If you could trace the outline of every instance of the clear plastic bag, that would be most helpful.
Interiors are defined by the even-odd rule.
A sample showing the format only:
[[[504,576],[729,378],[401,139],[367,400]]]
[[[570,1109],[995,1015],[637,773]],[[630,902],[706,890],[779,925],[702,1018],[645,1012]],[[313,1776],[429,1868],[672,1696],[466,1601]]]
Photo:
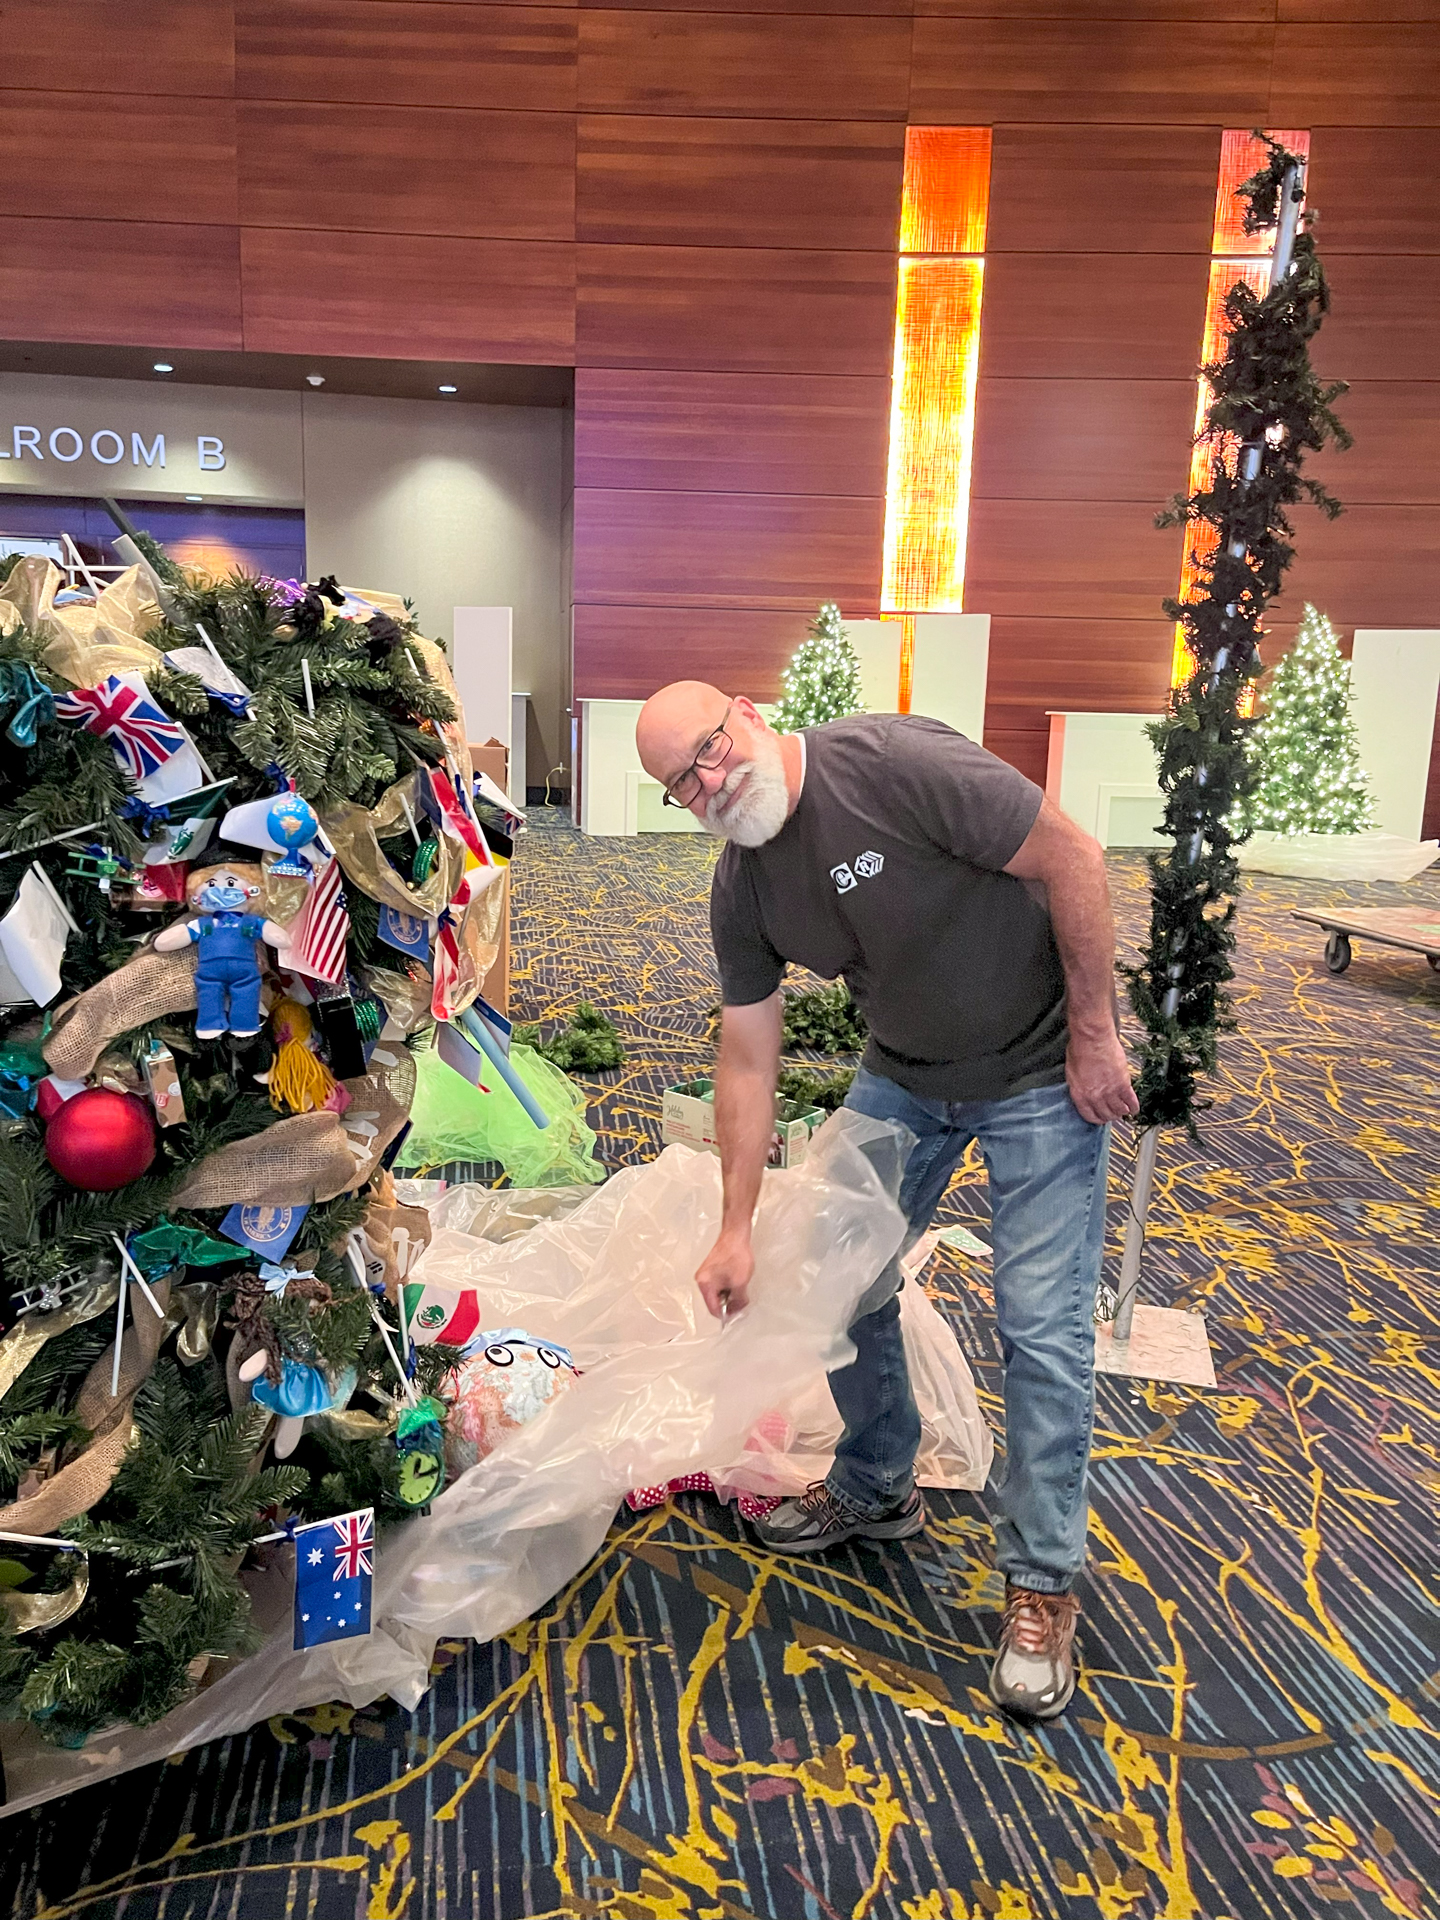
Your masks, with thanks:
[[[722,1327],[707,1314],[692,1278],[718,1228],[721,1188],[717,1159],[674,1146],[649,1165],[620,1172],[576,1207],[539,1220],[517,1239],[485,1239],[443,1223],[448,1218],[505,1231],[505,1212],[458,1188],[435,1203],[436,1234],[411,1279],[483,1290],[487,1326],[515,1325],[572,1349],[582,1379],[444,1491],[429,1514],[383,1536],[376,1557],[370,1637],[291,1652],[287,1576],[271,1577],[256,1599],[271,1636],[266,1647],[153,1728],[97,1735],[80,1754],[43,1748],[33,1729],[5,1739],[14,1802],[24,1804],[286,1712],[335,1699],[363,1705],[385,1692],[411,1706],[424,1694],[434,1642],[444,1634],[490,1639],[535,1612],[596,1554],[626,1492],[700,1469],[737,1488],[760,1474],[788,1492],[825,1470],[837,1427],[824,1375],[854,1353],[846,1331],[858,1303],[902,1241],[905,1223],[894,1199],[910,1135],[845,1110],[822,1127],[800,1167],[766,1174],[755,1230],[756,1274],[749,1307]],[[902,1297],[929,1453],[947,1484],[980,1485],[989,1445],[959,1345],[922,1294],[910,1286]]]

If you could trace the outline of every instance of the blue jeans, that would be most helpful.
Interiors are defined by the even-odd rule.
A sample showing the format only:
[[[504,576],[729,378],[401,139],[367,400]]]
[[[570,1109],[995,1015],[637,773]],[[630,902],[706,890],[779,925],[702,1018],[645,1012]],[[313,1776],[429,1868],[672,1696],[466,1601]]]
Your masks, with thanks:
[[[1088,1514],[1086,1481],[1093,1417],[1093,1311],[1103,1246],[1109,1128],[1082,1120],[1064,1084],[1032,1089],[999,1101],[947,1102],[914,1097],[892,1081],[860,1069],[845,1105],[876,1119],[899,1121],[918,1138],[903,1177],[899,1200],[909,1224],[906,1248],[922,1236],[971,1140],[978,1141],[991,1185],[994,1296],[1003,1352],[1006,1444],[984,1490],[995,1528],[997,1565],[1010,1581],[1042,1592],[1067,1592],[1083,1566]],[[827,1484],[851,1508],[871,1517],[909,1496],[920,1432],[899,1325],[899,1268],[895,1260],[881,1278],[894,1281],[890,1298],[851,1326],[856,1361],[830,1375],[830,1386],[845,1427]]]

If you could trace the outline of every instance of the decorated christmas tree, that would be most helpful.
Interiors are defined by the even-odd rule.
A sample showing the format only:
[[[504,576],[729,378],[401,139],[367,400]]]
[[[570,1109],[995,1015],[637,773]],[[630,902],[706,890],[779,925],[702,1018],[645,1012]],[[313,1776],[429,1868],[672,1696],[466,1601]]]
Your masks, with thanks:
[[[1249,829],[1282,833],[1350,834],[1363,832],[1372,825],[1373,807],[1367,776],[1360,767],[1355,723],[1351,713],[1351,668],[1340,654],[1336,632],[1329,619],[1307,603],[1294,646],[1277,665],[1264,699],[1262,715],[1248,742],[1255,785],[1239,811],[1239,821]]]
[[[443,1479],[440,1417],[423,1353],[414,1382],[403,1379],[393,1306],[402,1261],[429,1236],[425,1213],[400,1204],[387,1166],[403,1135],[416,1075],[411,1047],[433,1019],[463,1012],[493,959],[505,883],[475,820],[463,728],[446,660],[396,598],[289,581],[184,576],[150,544],[151,561],[87,596],[42,558],[0,570],[0,1234],[0,1716],[29,1719],[69,1746],[111,1721],[152,1722],[257,1640],[246,1590],[257,1540],[299,1523],[347,1513],[358,1567],[367,1527],[422,1508]]]
[[[791,732],[864,711],[859,664],[836,603],[824,603],[809,627],[809,637],[798,649],[782,675],[784,692],[773,724],[780,732]]]

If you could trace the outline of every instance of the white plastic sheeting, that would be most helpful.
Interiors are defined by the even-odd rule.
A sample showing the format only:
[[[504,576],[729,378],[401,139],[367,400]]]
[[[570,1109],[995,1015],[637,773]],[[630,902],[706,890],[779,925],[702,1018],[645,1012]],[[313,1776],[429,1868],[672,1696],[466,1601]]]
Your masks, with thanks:
[[[1292,877],[1336,881],[1409,880],[1430,867],[1440,855],[1440,841],[1418,841],[1377,831],[1353,834],[1302,833],[1290,835],[1256,831],[1236,852],[1242,870]]]
[[[894,1199],[908,1134],[845,1111],[824,1125],[799,1168],[767,1174],[755,1229],[756,1275],[749,1307],[722,1329],[706,1312],[692,1280],[720,1221],[720,1168],[715,1157],[672,1146],[653,1164],[621,1172],[568,1213],[547,1205],[519,1238],[483,1239],[456,1229],[456,1220],[494,1231],[490,1202],[448,1194],[435,1205],[437,1234],[411,1279],[482,1289],[487,1326],[515,1325],[568,1346],[585,1372],[578,1384],[444,1491],[430,1513],[383,1537],[377,1554],[370,1637],[292,1652],[288,1570],[259,1584],[256,1611],[272,1632],[264,1648],[155,1727],[98,1734],[78,1753],[47,1747],[33,1731],[5,1730],[8,1811],[281,1714],[334,1699],[360,1706],[385,1693],[411,1706],[425,1693],[434,1642],[443,1635],[492,1639],[542,1606],[596,1554],[626,1491],[704,1469],[724,1486],[789,1492],[824,1472],[838,1428],[823,1375],[854,1354],[845,1330],[877,1274],[902,1243],[905,1224]],[[926,1430],[920,1472],[930,1484],[981,1486],[991,1446],[955,1336],[913,1285],[903,1295],[904,1328]]]

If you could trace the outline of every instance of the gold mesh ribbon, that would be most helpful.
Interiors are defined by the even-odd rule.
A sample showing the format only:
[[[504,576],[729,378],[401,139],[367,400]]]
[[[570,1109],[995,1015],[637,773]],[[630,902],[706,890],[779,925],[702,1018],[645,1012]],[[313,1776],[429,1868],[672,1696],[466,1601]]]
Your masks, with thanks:
[[[70,1585],[61,1592],[26,1594],[12,1590],[0,1592],[0,1603],[9,1615],[13,1630],[19,1634],[44,1631],[59,1625],[76,1613],[87,1597],[89,1576],[89,1556],[83,1551],[75,1551],[65,1556],[73,1564]]]
[[[31,1312],[21,1315],[0,1341],[0,1400],[48,1341],[114,1307],[119,1281],[111,1277],[96,1279],[61,1309],[50,1313]]]
[[[118,1395],[110,1395],[114,1342],[88,1372],[76,1401],[75,1417],[93,1436],[82,1452],[43,1483],[35,1493],[0,1509],[0,1531],[40,1535],[53,1533],[60,1525],[90,1510],[108,1490],[131,1441],[133,1396],[151,1371],[166,1331],[166,1320],[156,1316],[139,1290],[131,1287],[129,1324],[123,1331]],[[163,1311],[168,1308],[168,1280],[161,1278],[152,1287]]]
[[[102,589],[93,605],[54,606],[55,595],[68,584],[55,563],[41,556],[28,556],[17,565],[0,591],[0,630],[9,633],[20,620],[45,642],[42,658],[46,668],[77,686],[94,686],[111,674],[154,671],[162,665],[161,652],[143,637],[160,623],[161,611],[140,568],[131,567]]]
[[[370,811],[348,802],[321,811],[320,819],[348,878],[372,899],[408,915],[432,919],[452,900],[464,870],[465,848],[453,835],[438,834],[438,852],[429,876],[422,882],[407,881],[384,859],[379,840],[410,832],[405,805],[418,826],[421,818],[419,796],[421,776],[418,769],[388,788]]]

